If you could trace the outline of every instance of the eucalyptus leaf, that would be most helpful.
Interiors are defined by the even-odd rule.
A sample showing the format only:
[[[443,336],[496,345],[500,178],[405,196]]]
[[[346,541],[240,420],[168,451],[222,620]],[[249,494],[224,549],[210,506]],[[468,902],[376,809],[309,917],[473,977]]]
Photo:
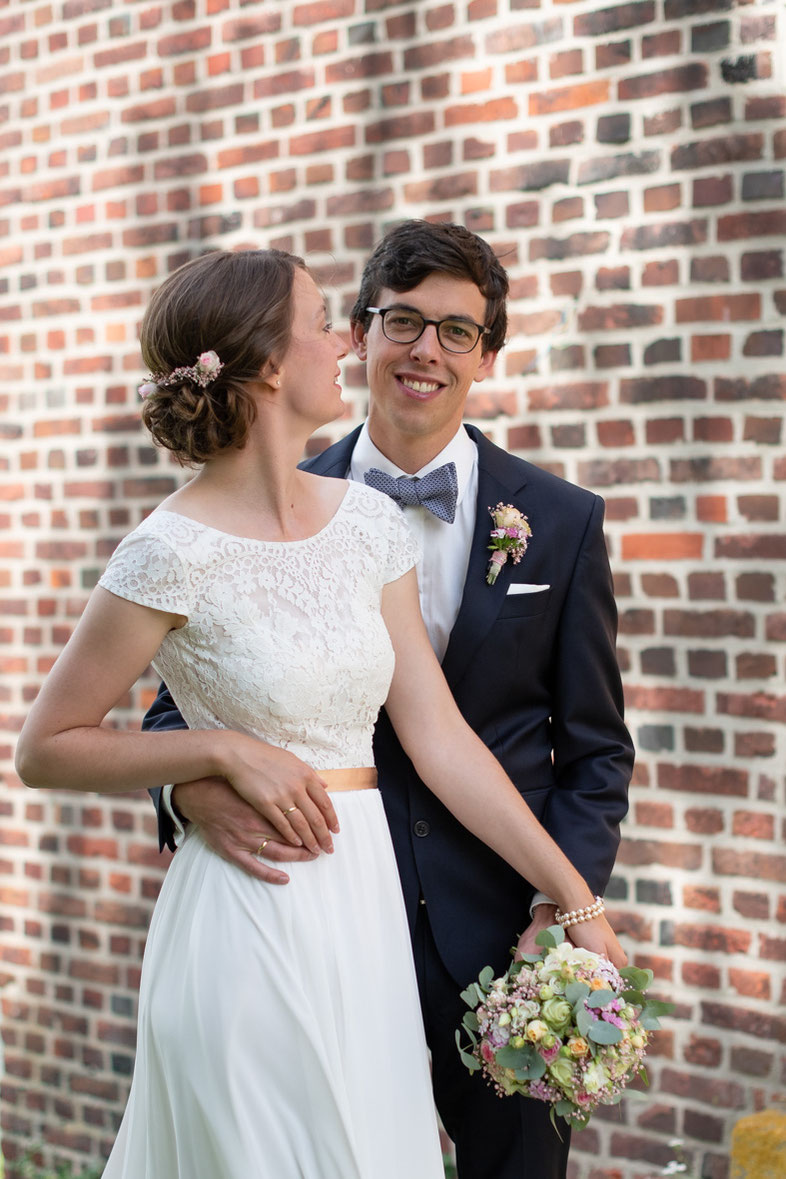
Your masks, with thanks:
[[[476,1007],[478,1003],[482,1001],[483,996],[478,991],[477,985],[473,981],[465,990],[460,993],[460,998],[471,1008]]]
[[[552,925],[538,934],[535,939],[536,944],[552,949],[561,944],[565,939],[565,933],[561,926],[557,925]]]
[[[648,968],[642,968],[634,966],[628,966],[620,970],[620,976],[638,990],[646,990],[652,983],[654,979],[654,974],[652,970]]]
[[[591,994],[587,999],[587,1006],[595,1009],[602,1008],[606,1006],[618,997],[615,991],[604,989],[598,989]]]
[[[596,1021],[588,1010],[582,1005],[576,1012],[576,1025],[579,1032],[582,1037],[587,1038],[590,1030],[594,1025]]]
[[[472,1010],[465,1013],[462,1021],[463,1025],[467,1031],[477,1032],[479,1029],[479,1024],[476,1012]]]
[[[479,982],[484,991],[488,991],[495,976],[493,968],[489,965],[486,965],[480,973],[479,978]]]
[[[480,1064],[475,1057],[464,1049],[461,1042],[461,1035],[458,1029],[455,1034],[456,1045],[462,1062],[467,1068],[472,1073],[480,1068]]]
[[[462,1023],[462,1027],[472,1044],[473,1048],[477,1046],[478,1042],[478,1036],[475,1030],[468,1026]]]
[[[549,1114],[552,1125],[560,1141],[560,1142],[564,1142],[556,1119],[556,1109],[554,1105],[551,1105]]]
[[[651,999],[647,999],[644,1006],[643,1013],[649,1015],[659,1016],[673,1013],[675,1009],[675,1005],[670,1002]]]
[[[585,982],[575,981],[568,984],[565,989],[565,999],[573,1006],[583,1001],[590,993],[590,988]]]
[[[533,1056],[538,1055],[531,1044],[527,1044],[519,1048],[515,1048],[510,1045],[506,1045],[495,1052],[496,1063],[504,1068],[518,1069],[527,1068]]]
[[[589,1039],[595,1043],[605,1045],[618,1043],[622,1038],[622,1033],[621,1029],[612,1024],[599,1019],[593,1024],[588,1033]]]
[[[649,1102],[651,1099],[649,1094],[630,1087],[626,1089],[625,1093],[619,1095],[620,1100],[623,1096],[626,1100],[630,1100],[644,1102]]]
[[[524,1081],[527,1080],[536,1080],[543,1076],[546,1070],[546,1066],[545,1062],[539,1054],[536,1054],[530,1063],[514,1070],[516,1079]]]

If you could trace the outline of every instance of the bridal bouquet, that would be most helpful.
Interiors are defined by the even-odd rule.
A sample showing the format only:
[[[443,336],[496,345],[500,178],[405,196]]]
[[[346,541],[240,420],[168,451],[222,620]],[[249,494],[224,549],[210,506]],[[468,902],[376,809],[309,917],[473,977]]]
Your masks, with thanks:
[[[673,1005],[647,999],[644,992],[654,979],[651,971],[630,966],[618,971],[608,959],[570,944],[560,926],[551,926],[536,938],[543,950],[513,963],[505,975],[495,980],[490,966],[461,995],[470,1008],[462,1023],[471,1043],[463,1047],[461,1031],[455,1033],[461,1058],[471,1072],[481,1069],[500,1096],[519,1093],[551,1104],[552,1123],[558,1114],[574,1128],[584,1128],[597,1105],[617,1104],[629,1082],[638,1075],[646,1082],[643,1060],[650,1032],[659,1026],[658,1016],[673,1010]]]

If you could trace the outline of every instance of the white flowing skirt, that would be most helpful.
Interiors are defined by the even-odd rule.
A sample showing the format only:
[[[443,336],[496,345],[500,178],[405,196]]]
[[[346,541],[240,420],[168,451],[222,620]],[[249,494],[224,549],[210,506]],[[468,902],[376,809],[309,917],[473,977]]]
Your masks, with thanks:
[[[152,920],[142,970],[136,1064],[129,1102],[103,1179],[442,1179],[443,1173],[410,940],[390,836],[377,789],[332,794],[341,827],[333,855],[286,866],[291,883],[280,887],[256,881],[211,852],[193,828],[170,865]]]

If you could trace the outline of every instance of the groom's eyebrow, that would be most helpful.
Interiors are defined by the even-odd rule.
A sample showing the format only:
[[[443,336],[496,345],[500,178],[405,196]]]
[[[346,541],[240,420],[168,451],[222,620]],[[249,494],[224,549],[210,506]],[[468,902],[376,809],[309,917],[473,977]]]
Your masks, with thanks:
[[[387,309],[392,310],[405,310],[414,312],[424,318],[429,318],[425,313],[418,308],[412,305],[399,300],[389,304]],[[471,316],[463,312],[458,312],[441,317],[440,323],[446,320],[455,321],[463,321],[473,324],[475,323]]]

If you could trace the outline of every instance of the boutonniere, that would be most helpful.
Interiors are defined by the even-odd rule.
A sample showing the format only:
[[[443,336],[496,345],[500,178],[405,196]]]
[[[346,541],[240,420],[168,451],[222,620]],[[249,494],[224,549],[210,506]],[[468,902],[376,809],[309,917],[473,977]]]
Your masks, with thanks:
[[[488,509],[495,525],[490,534],[491,542],[487,547],[493,552],[487,569],[486,580],[488,584],[494,585],[500,570],[510,556],[516,565],[527,550],[529,540],[533,535],[527,517],[511,505],[505,505],[500,502],[493,508]]]

